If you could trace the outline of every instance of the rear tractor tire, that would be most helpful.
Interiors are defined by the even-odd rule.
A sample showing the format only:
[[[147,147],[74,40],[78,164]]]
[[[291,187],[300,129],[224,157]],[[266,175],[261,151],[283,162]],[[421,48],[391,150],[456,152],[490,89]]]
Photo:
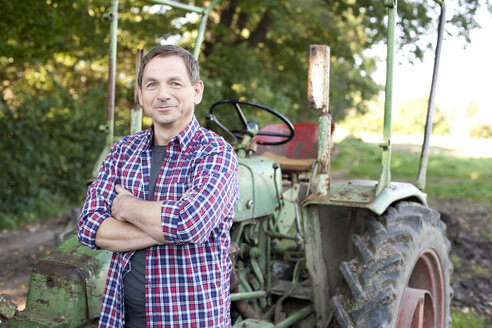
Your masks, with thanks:
[[[347,262],[341,262],[340,269],[345,282],[337,294],[331,298],[330,303],[336,320],[341,327],[389,327],[394,328],[429,327],[448,328],[451,324],[449,311],[452,292],[450,285],[450,277],[452,266],[449,256],[450,243],[445,236],[445,225],[441,220],[438,212],[420,204],[409,202],[402,202],[389,208],[382,216],[370,215],[366,218],[364,232],[360,235],[352,235],[355,258]]]

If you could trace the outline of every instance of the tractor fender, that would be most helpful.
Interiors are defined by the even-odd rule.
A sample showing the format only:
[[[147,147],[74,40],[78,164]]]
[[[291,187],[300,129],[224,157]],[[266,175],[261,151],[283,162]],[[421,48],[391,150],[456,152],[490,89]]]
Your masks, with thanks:
[[[8,323],[8,327],[76,327],[85,326],[96,321],[99,315],[109,263],[113,252],[102,250],[93,250],[79,244],[76,234],[73,234],[53,251],[34,265],[31,275],[25,311],[16,312]]]
[[[426,206],[426,194],[410,183],[399,183],[393,182],[378,195],[376,195],[377,181],[353,180],[331,186],[331,193],[326,196],[312,194],[305,199],[302,204],[302,217],[306,256],[306,265],[310,273],[313,285],[313,302],[318,321],[326,324],[330,321],[333,314],[329,302],[330,295],[334,295],[342,283],[343,277],[339,269],[338,264],[353,256],[352,235],[361,233],[364,228],[366,218],[371,215],[381,215],[391,206],[403,200],[410,200]]]
[[[321,205],[340,206],[366,208],[378,215],[383,214],[389,206],[403,200],[413,201],[427,206],[427,194],[423,192],[411,183],[392,182],[378,194],[376,194],[377,186],[377,181],[365,180],[350,180],[345,182],[331,185],[330,192],[327,196],[321,196],[317,194],[312,194],[304,200],[302,207]]]

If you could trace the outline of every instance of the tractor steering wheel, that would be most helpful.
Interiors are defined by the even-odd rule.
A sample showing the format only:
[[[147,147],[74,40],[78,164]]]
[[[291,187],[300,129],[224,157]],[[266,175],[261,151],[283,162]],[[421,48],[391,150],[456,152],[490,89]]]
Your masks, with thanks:
[[[213,104],[210,109],[209,114],[207,114],[206,119],[214,123],[231,136],[236,141],[239,139],[243,139],[244,135],[249,135],[252,137],[259,135],[265,136],[282,138],[280,141],[257,141],[257,144],[264,145],[280,145],[289,142],[294,136],[294,128],[292,124],[288,119],[278,112],[266,106],[248,101],[236,100],[222,100]],[[289,128],[289,133],[270,132],[266,131],[260,131],[257,124],[254,122],[248,122],[240,106],[241,105],[246,105],[260,109],[265,111],[280,119]],[[231,130],[218,121],[214,115],[214,108],[224,104],[229,104],[234,105],[235,110],[243,127],[241,130]]]

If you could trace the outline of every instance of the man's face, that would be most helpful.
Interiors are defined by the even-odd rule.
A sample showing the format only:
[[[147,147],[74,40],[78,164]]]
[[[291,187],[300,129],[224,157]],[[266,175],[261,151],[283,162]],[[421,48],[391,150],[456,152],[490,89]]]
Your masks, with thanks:
[[[139,102],[143,107],[146,114],[153,119],[155,129],[157,134],[161,131],[166,133],[176,135],[186,127],[192,119],[194,111],[194,106],[201,102],[203,91],[203,84],[201,80],[197,84],[192,85],[184,60],[178,56],[169,56],[167,57],[155,57],[147,64],[143,73],[142,82],[142,86],[138,88],[139,96]]]

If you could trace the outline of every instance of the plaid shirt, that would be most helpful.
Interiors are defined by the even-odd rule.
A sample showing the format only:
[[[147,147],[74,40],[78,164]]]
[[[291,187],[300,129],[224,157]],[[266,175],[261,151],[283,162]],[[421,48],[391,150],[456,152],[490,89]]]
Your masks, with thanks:
[[[215,134],[199,126],[194,117],[192,122],[178,135],[169,142],[162,168],[156,183],[154,200],[163,200],[161,211],[162,233],[168,244],[147,248],[146,265],[146,314],[148,327],[230,327],[230,305],[229,284],[231,264],[228,254],[230,239],[229,231],[233,221],[234,208],[238,198],[237,175],[237,159],[231,146]],[[111,204],[116,195],[114,188],[118,183],[131,192],[139,199],[147,199],[151,159],[151,149],[154,131],[150,129],[123,138],[113,146],[110,153],[103,163],[97,179],[89,188],[78,226],[79,242],[96,250],[95,239],[96,232],[102,221],[111,215]],[[115,252],[111,260],[98,327],[124,327],[124,301],[123,278],[130,269],[130,259],[134,252]],[[191,192],[181,200],[182,195],[191,187]]]

